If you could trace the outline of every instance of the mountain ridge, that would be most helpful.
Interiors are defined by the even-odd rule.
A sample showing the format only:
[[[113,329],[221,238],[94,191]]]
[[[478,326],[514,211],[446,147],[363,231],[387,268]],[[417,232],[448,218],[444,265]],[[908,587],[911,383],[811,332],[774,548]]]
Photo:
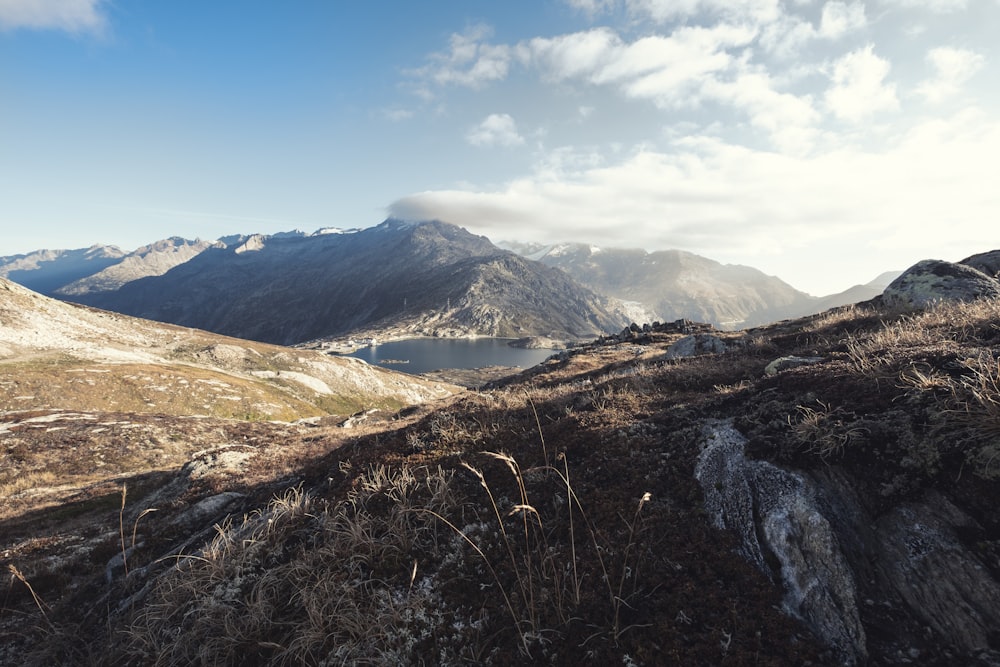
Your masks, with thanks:
[[[252,235],[230,245],[214,244],[160,275],[138,278],[110,292],[79,293],[71,296],[78,302],[141,317],[206,329],[243,338],[289,344],[346,334],[364,328],[392,326],[401,322],[411,334],[431,335],[546,336],[565,339],[592,337],[621,327],[627,318],[613,314],[614,305],[573,283],[568,277],[493,246],[488,239],[440,222],[413,224],[389,220],[376,227],[345,234],[326,234],[314,237]]]
[[[855,286],[837,294],[816,297],[796,289],[782,280],[749,266],[726,264],[682,250],[648,251],[636,248],[603,247],[581,242],[546,244],[502,242],[501,246],[547,265],[560,268],[582,284],[599,293],[641,306],[640,311],[645,310],[649,320],[671,321],[681,319],[707,322],[724,329],[739,329],[821,312],[830,308],[866,300],[876,296],[899,272],[887,272],[866,285]]]
[[[724,264],[684,251],[607,248],[581,243],[546,245],[493,242],[441,221],[411,222],[392,219],[366,229],[323,228],[310,234],[297,230],[270,235],[241,233],[210,242],[170,237],[125,254],[117,248],[98,246],[76,251],[44,251],[0,259],[0,276],[12,276],[48,295],[147,318],[214,330],[225,334],[280,343],[297,343],[360,335],[502,336],[507,337],[542,336],[559,339],[580,339],[616,330],[629,323],[692,319],[727,329],[744,328],[866,300],[878,294],[895,272],[833,295],[814,297],[752,267]],[[543,266],[563,272],[575,285],[540,270]],[[548,292],[549,303],[539,301]]]

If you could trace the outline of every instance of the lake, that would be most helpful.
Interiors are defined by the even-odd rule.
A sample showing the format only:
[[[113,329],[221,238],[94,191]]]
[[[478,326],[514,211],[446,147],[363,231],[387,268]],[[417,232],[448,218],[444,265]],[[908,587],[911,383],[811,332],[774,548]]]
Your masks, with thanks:
[[[557,351],[549,349],[530,349],[516,348],[509,345],[510,339],[487,338],[465,339],[437,338],[423,338],[386,342],[373,347],[362,348],[346,356],[350,356],[362,359],[368,363],[412,374],[418,374],[441,369],[467,369],[497,366],[528,368],[542,362]]]

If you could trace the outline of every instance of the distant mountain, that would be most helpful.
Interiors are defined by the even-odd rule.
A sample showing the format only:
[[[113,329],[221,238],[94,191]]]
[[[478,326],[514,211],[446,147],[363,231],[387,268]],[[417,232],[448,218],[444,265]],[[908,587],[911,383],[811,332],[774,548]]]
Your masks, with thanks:
[[[504,244],[510,248],[542,263],[563,270],[580,283],[599,293],[628,302],[636,302],[649,310],[656,319],[667,321],[685,318],[731,329],[758,325],[809,312],[817,299],[795,289],[779,279],[747,266],[727,265],[687,252],[676,250],[649,252],[638,249],[601,248],[581,243],[569,243],[549,246]]]
[[[161,275],[150,275],[129,281],[111,292],[68,286],[58,293],[77,302],[145,318],[200,328],[252,340],[289,344],[372,329],[431,335],[547,336],[555,338],[587,338],[620,329],[629,319],[605,299],[578,285],[566,274],[494,246],[489,240],[440,221],[411,224],[390,219],[373,228],[340,233],[261,235],[230,237],[202,250]]]
[[[96,274],[120,262],[127,254],[114,246],[95,245],[88,248],[69,250],[39,250],[26,254],[0,257],[0,278],[6,278],[36,292],[50,296],[59,288]]]
[[[172,237],[139,248],[127,254],[115,246],[95,245],[85,249],[67,250],[40,250],[24,255],[0,257],[0,278],[6,278],[39,293],[49,296],[74,298],[88,293],[114,291],[126,283],[145,277],[161,275],[170,269],[189,260],[214,243],[199,240],[191,241],[176,237]]]
[[[724,329],[753,327],[783,319],[814,314],[836,307],[869,300],[880,294],[901,272],[888,270],[864,285],[856,285],[840,293],[816,297],[797,290],[780,279],[748,266],[723,264],[695,254],[678,250],[650,252],[639,249],[606,248],[580,243],[567,243],[550,245],[504,241],[499,245],[523,256],[563,270],[580,283],[599,293],[622,301],[635,321],[672,320],[682,318],[709,323]]]
[[[171,269],[190,260],[214,244],[206,241],[189,241],[175,236],[140,248],[120,258],[120,261],[90,275],[62,286],[52,292],[54,296],[72,299],[86,294],[115,291],[127,283],[146,277],[162,275]]]
[[[901,271],[888,271],[882,273],[873,280],[863,285],[856,285],[842,292],[826,296],[820,297],[808,311],[801,313],[801,315],[806,315],[824,311],[836,307],[867,301],[881,294],[890,283],[902,273]]]

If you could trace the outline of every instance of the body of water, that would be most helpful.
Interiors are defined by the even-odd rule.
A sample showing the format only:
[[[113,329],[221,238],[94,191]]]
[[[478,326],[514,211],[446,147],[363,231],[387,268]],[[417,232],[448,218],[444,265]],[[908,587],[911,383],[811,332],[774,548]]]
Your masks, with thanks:
[[[371,347],[362,348],[348,355],[362,359],[368,363],[412,374],[418,374],[441,369],[469,369],[496,366],[528,368],[542,362],[557,351],[546,349],[527,349],[511,347],[509,339],[486,338],[468,339],[423,338],[388,342]]]

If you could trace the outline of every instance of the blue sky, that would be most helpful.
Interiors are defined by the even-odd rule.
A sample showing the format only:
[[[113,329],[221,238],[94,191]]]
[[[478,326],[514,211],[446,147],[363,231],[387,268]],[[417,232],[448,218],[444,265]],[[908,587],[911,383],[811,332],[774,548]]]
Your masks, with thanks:
[[[929,257],[953,260],[1000,246],[1000,63],[1000,0],[543,0],[392,2],[217,0],[0,0],[0,255],[104,243],[128,250],[170,236],[210,239],[228,234],[374,225],[390,215],[411,219],[442,218],[499,241],[588,241],[598,245],[688,250],[723,262],[753,265],[813,294],[828,294]]]

